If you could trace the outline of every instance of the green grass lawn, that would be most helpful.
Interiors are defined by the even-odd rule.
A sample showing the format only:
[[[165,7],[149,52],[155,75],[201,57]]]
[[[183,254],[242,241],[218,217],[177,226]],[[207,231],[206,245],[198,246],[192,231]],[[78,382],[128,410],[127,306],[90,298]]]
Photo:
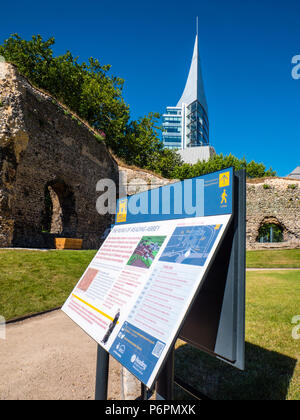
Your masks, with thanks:
[[[87,266],[97,251],[30,251],[8,250],[0,250],[0,315],[4,316],[6,320],[51,309],[62,305],[81,276]]]
[[[178,340],[175,359],[176,367],[176,374],[199,391],[214,399],[271,400],[285,399],[300,400],[300,340],[292,339],[292,329],[296,326],[291,323],[294,315],[300,315],[300,270],[296,271],[278,271],[251,272],[247,273],[246,320],[246,370],[242,372]],[[177,389],[177,398],[184,398],[188,397],[181,390]]]
[[[247,268],[300,268],[300,249],[295,249],[291,250],[274,250],[252,251],[248,251],[246,261]]]
[[[61,306],[97,251],[44,251],[0,250],[0,314],[8,320],[17,317],[42,311]],[[247,267],[300,267],[300,250],[276,250],[272,251],[247,251]]]
[[[289,399],[300,400],[300,340],[292,339],[292,329],[296,326],[291,323],[293,317],[300,314],[300,270],[294,271],[255,271],[247,273],[246,328],[246,371],[241,372],[179,341],[176,350],[176,374],[202,392],[216,399]],[[32,251],[0,250],[0,314],[8,320],[21,316],[51,309],[62,305],[97,251]],[[247,253],[247,267],[261,267],[299,267],[299,250],[283,251],[252,251]],[[177,398],[185,398],[181,391],[177,391]]]

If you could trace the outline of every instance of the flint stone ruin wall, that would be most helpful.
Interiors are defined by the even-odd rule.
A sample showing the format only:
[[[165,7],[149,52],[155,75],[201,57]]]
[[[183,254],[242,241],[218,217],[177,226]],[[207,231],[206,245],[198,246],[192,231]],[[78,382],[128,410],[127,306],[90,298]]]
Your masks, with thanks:
[[[118,186],[118,165],[108,151],[104,143],[100,143],[95,137],[95,133],[87,126],[69,113],[50,96],[33,87],[28,80],[19,74],[13,65],[1,62],[2,68],[0,75],[0,247],[53,248],[55,237],[83,238],[83,248],[98,248],[101,243],[101,234],[113,220],[113,216],[100,216],[96,210],[96,201],[100,194],[96,190],[96,183],[103,178],[113,179]],[[52,213],[51,220],[47,220],[47,206],[51,208]],[[49,229],[44,228],[48,223]]]
[[[295,179],[277,178],[267,178],[266,179],[247,181],[247,229],[246,233],[247,239],[247,249],[300,248],[300,180]],[[261,243],[257,242],[258,233],[261,226],[269,223],[274,223],[282,228],[283,232],[283,242],[275,243]]]

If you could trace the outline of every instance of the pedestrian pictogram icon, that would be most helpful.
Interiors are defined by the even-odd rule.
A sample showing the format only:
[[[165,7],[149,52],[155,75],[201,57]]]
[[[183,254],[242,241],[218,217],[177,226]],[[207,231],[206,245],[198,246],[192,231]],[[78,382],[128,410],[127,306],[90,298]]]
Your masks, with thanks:
[[[226,189],[224,189],[224,190],[221,197],[222,197],[221,205],[222,204],[227,204],[227,196],[228,196],[226,192]]]

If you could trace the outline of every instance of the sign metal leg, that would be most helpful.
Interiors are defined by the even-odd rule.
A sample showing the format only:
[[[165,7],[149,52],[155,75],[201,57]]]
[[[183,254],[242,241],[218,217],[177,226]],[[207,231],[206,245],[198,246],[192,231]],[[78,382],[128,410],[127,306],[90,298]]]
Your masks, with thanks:
[[[102,347],[98,345],[97,350],[97,360],[96,375],[95,396],[95,400],[107,400],[108,386],[108,382],[109,360],[109,353],[105,351]]]
[[[141,400],[148,400],[148,395],[147,388],[142,382],[141,384]]]

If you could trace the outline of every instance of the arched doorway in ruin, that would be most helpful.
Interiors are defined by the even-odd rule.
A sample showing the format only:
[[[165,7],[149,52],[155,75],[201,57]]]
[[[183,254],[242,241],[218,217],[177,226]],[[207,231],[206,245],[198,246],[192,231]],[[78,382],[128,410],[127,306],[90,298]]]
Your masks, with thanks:
[[[262,221],[258,230],[258,233],[256,241],[262,243],[276,243],[283,242],[284,240],[284,231],[285,229],[283,225],[278,221],[276,217],[267,217]]]
[[[62,180],[54,180],[56,181],[49,182],[45,185],[44,194],[44,209],[41,229],[43,233],[53,234],[60,236],[70,237],[76,235],[77,227],[77,216],[75,206],[75,197],[71,188]]]

